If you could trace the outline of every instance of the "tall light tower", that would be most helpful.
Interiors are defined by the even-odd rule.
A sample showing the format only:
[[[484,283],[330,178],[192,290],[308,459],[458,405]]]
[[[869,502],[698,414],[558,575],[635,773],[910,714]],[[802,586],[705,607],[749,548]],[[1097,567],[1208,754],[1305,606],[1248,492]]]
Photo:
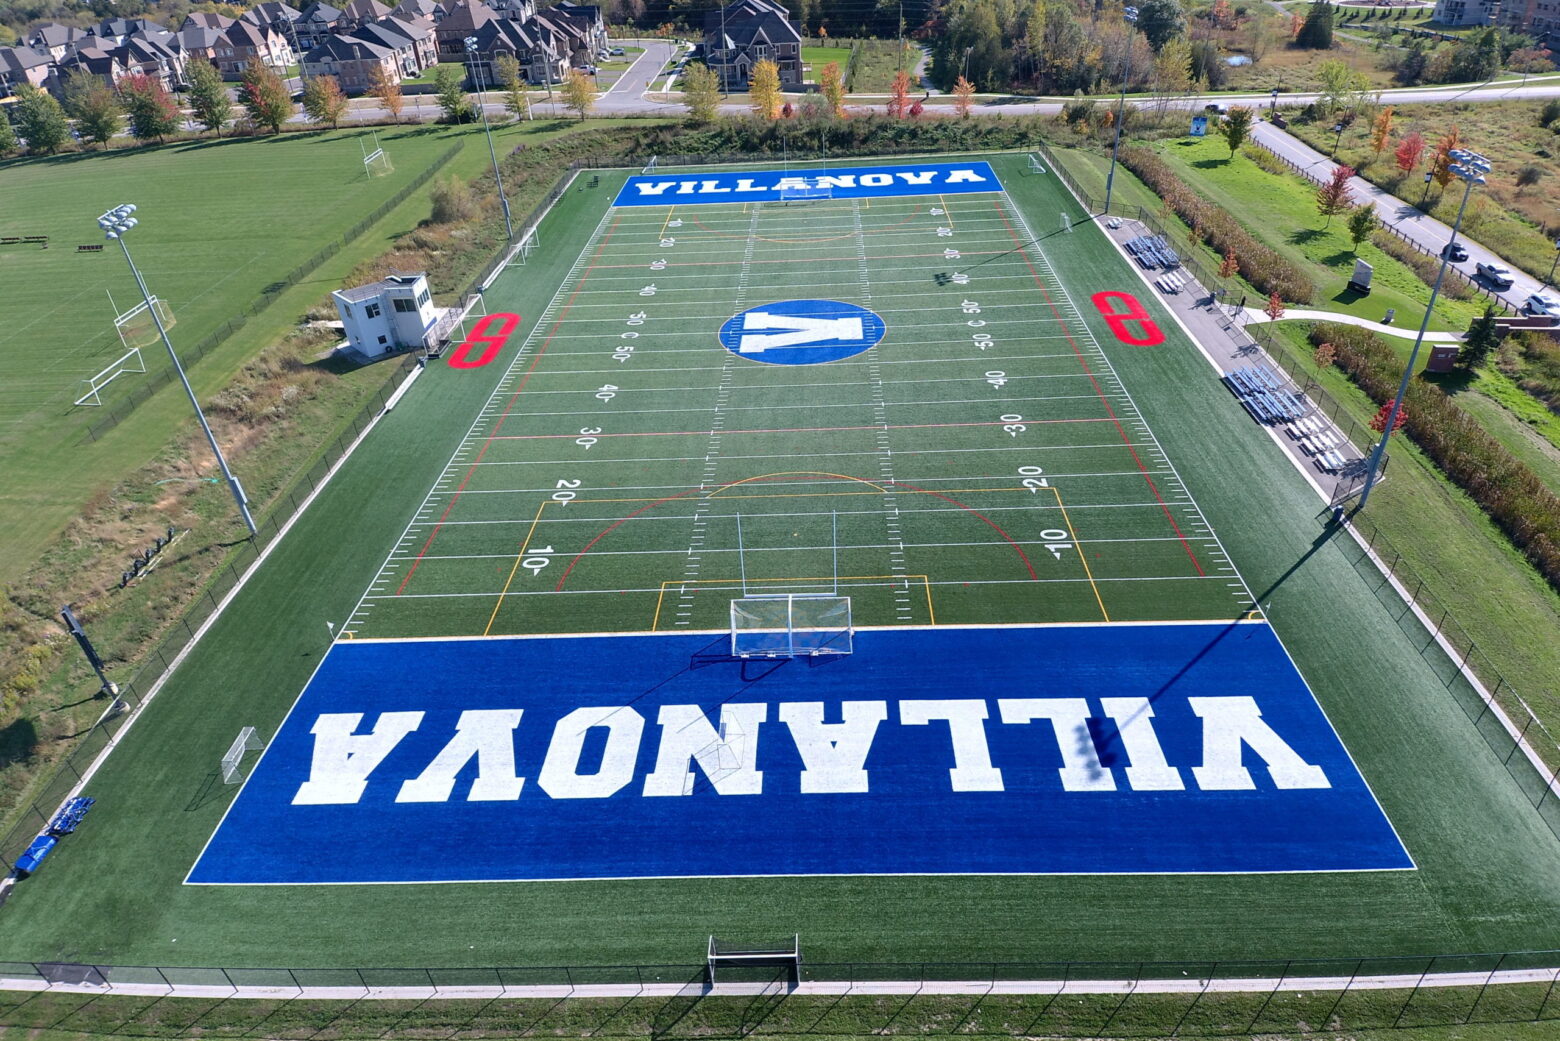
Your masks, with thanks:
[[[1130,79],[1132,55],[1135,39],[1130,32],[1127,38],[1127,55],[1115,125],[1110,169],[1107,178],[1106,195],[1103,212],[1108,215],[1112,197],[1114,179],[1124,116],[1125,95]],[[1124,8],[1123,15],[1128,24],[1135,28],[1139,13],[1137,7],[1129,6]]]
[[[257,535],[257,528],[248,508],[248,500],[238,479],[231,471],[205,416],[170,340],[148,289],[130,254],[124,235],[139,223],[133,215],[137,208],[134,204],[124,204],[104,213],[97,220],[107,239],[119,242],[144,301],[179,378],[188,396],[196,416],[219,466],[229,486],[243,520],[251,536]]]
[[[1395,426],[1432,314],[1433,308],[1453,251],[1450,247],[1454,244],[1473,186],[1484,184],[1491,165],[1483,155],[1460,149],[1450,151],[1451,164],[1449,168],[1452,174],[1465,182],[1465,192],[1457,214],[1447,248],[1443,249],[1440,267],[1417,335],[1397,393],[1385,422],[1381,437],[1370,457],[1365,481],[1357,510],[1363,510],[1376,479],[1387,442]]]
[[[490,126],[486,113],[482,78],[477,60],[478,39],[474,36],[464,38],[464,46],[471,63],[472,75],[478,88],[478,105],[482,118],[506,229],[506,238],[512,242],[514,237],[509,205],[505,193]]]

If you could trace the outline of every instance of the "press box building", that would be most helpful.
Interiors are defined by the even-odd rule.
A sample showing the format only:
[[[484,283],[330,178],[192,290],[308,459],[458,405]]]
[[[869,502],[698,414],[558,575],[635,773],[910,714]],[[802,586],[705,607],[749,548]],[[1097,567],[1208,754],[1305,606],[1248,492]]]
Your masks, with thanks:
[[[347,339],[354,351],[371,358],[408,348],[435,348],[441,331],[441,310],[434,306],[425,273],[392,275],[377,282],[332,293]]]

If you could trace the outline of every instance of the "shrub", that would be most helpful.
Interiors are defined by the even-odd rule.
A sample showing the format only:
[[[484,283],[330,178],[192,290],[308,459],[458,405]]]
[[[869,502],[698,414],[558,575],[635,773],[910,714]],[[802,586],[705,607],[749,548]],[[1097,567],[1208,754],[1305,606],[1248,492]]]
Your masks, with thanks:
[[[1315,285],[1301,268],[1254,237],[1222,208],[1206,200],[1177,176],[1168,164],[1149,148],[1134,144],[1121,149],[1120,161],[1158,195],[1194,232],[1195,236],[1221,253],[1234,253],[1238,259],[1240,274],[1256,289],[1294,303],[1310,303],[1316,295]]]
[[[1404,431],[1451,480],[1469,494],[1555,589],[1560,589],[1560,500],[1544,486],[1543,482],[1435,385],[1417,377],[1411,380],[1404,401]],[[1311,333],[1312,344],[1332,343],[1338,365],[1375,402],[1386,405],[1395,396],[1401,376],[1401,364],[1395,352],[1376,333],[1350,326],[1320,322]]]
[[[476,215],[478,207],[470,187],[464,182],[452,176],[436,180],[431,193],[432,210],[431,221],[437,224],[455,223],[469,219]]]
[[[1541,111],[1539,121],[1542,126],[1549,127],[1560,119],[1560,98],[1555,98],[1547,101]]]
[[[1264,148],[1253,145],[1242,146],[1241,153],[1260,168],[1271,174],[1282,175],[1288,172],[1288,168],[1276,155]]]

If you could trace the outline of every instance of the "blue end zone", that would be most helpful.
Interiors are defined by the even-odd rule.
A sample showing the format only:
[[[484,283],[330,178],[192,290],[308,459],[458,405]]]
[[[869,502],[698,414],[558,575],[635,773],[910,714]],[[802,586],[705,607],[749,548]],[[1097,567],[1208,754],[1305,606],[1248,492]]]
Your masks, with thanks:
[[[617,207],[660,206],[782,200],[786,191],[827,188],[832,198],[841,199],[963,194],[1002,191],[1002,185],[987,161],[955,163],[921,163],[879,167],[847,167],[830,170],[743,172],[664,172],[630,177],[612,204]]]
[[[768,875],[1273,872],[1408,869],[1414,865],[1333,730],[1267,624],[864,630],[851,657],[741,663],[723,658],[728,639],[707,634],[337,644],[301,697],[187,879],[200,884],[337,883]]]

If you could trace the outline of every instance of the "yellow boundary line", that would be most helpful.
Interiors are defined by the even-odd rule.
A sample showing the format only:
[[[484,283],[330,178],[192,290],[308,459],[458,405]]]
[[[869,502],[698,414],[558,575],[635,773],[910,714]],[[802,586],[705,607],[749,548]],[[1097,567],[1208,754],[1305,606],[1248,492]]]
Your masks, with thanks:
[[[1091,569],[1061,497],[1058,489],[1052,486],[1052,490],[1072,541],[1103,617],[1103,621],[1110,622],[1110,617],[1105,607]]]
[[[527,553],[529,543],[537,527],[543,511],[551,500],[544,500],[539,506],[535,516],[519,551],[516,556],[514,563],[483,632],[484,637],[490,635],[492,627],[500,610],[509,589],[521,563]]]
[[[676,204],[669,208],[661,230],[660,237],[664,239],[672,218],[672,215],[676,208]]]

